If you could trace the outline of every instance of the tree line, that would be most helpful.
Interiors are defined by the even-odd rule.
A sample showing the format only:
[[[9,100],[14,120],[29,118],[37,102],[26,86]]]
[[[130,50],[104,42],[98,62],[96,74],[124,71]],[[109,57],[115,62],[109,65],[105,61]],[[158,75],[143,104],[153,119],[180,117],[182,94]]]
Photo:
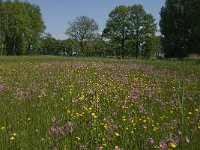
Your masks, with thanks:
[[[65,33],[69,37],[65,40],[60,40],[56,39],[50,34],[45,32],[45,26],[41,16],[41,11],[39,6],[28,2],[22,2],[17,0],[13,1],[8,0],[4,1],[0,0],[0,55],[33,55],[37,54],[46,55],[69,55],[78,54],[84,56],[99,56],[103,57],[110,56],[114,56],[122,58],[128,57],[141,58],[149,58],[156,52],[163,51],[166,57],[185,57],[192,53],[200,53],[200,20],[198,14],[200,14],[200,0],[180,0],[176,1],[170,0],[166,0],[165,4],[162,8],[160,14],[161,15],[160,26],[161,35],[157,36],[156,33],[157,32],[155,20],[153,16],[145,11],[142,5],[124,6],[118,6],[109,13],[107,22],[103,32],[100,33],[98,25],[95,20],[86,16],[80,16],[71,22],[70,21]]]

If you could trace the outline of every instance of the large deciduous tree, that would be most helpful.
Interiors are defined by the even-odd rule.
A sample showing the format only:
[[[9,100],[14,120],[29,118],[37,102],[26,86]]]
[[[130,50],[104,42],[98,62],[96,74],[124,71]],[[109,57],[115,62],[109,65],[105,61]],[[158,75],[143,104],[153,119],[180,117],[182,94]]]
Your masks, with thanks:
[[[127,49],[132,49],[131,55],[137,58],[140,55],[144,57],[147,57],[151,50],[150,42],[152,37],[155,35],[156,28],[156,24],[153,22],[155,21],[152,15],[146,13],[142,6],[143,5],[135,5],[131,6],[120,6],[116,7],[113,11],[110,12],[108,21],[107,22],[106,27],[103,32],[103,35],[108,38],[108,39],[113,41],[117,46],[121,51],[122,58],[124,58],[126,53],[131,52]]]
[[[176,1],[172,0],[166,0],[165,6],[163,7],[162,8],[160,13],[161,15],[160,25],[162,36],[163,36],[162,41],[163,49],[166,54],[167,57],[184,57],[191,53],[200,53],[200,21],[199,17],[200,9],[200,1],[198,0],[180,0]]]
[[[69,26],[67,30],[66,31],[66,35],[67,35],[71,38],[75,40],[79,43],[80,49],[82,54],[85,54],[85,50],[84,48],[87,41],[93,38],[97,35],[98,30],[98,26],[94,19],[92,19],[86,16],[80,16],[82,17],[77,17],[74,21],[69,23]]]
[[[3,23],[3,17],[2,13],[0,13],[0,55],[4,54],[3,53],[3,36],[4,38],[3,33],[3,28],[2,23],[3,25],[2,21]],[[0,12],[2,11],[3,5],[3,1],[1,0],[0,1]]]
[[[123,59],[125,56],[125,51],[126,51],[125,47],[125,43],[128,39],[130,35],[130,27],[129,17],[130,7],[124,6],[119,6],[114,9],[114,10],[110,12],[108,21],[107,22],[106,27],[103,32],[104,36],[110,39],[111,40],[115,41],[115,42],[121,49],[121,53]]]
[[[132,32],[131,37],[132,38],[134,39],[133,45],[134,43],[135,45],[133,48],[132,55],[136,57],[136,58],[140,55],[143,57],[148,57],[151,51],[151,41],[152,39],[155,35],[156,27],[155,20],[151,14],[146,13],[142,5],[135,5],[131,7],[130,14],[131,34]]]
[[[1,7],[0,16],[0,36],[1,46],[3,50],[2,53],[8,55],[17,55],[28,54],[32,48],[32,46],[30,49],[30,45],[34,44],[34,47],[39,39],[40,38],[38,38],[45,28],[44,24],[42,20],[39,6],[31,4],[27,2],[13,1],[15,2],[9,1],[4,1],[6,2],[1,2],[0,9]]]

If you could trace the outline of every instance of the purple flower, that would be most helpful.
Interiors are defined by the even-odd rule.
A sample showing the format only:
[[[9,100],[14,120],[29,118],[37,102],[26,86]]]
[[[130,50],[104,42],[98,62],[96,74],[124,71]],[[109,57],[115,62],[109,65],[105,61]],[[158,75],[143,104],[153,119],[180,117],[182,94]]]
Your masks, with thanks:
[[[66,134],[74,132],[73,131],[73,123],[70,121],[68,122],[63,126],[59,126],[58,123],[59,122],[54,122],[53,126],[49,129],[49,132],[55,136],[60,137],[60,136],[64,136]]]
[[[162,150],[166,150],[167,148],[167,144],[163,141],[161,141],[159,145],[161,149]]]
[[[151,145],[154,144],[154,142],[153,138],[149,138],[147,139],[148,143],[149,144]]]
[[[136,102],[138,100],[138,96],[133,96],[131,97],[132,101],[132,102]]]

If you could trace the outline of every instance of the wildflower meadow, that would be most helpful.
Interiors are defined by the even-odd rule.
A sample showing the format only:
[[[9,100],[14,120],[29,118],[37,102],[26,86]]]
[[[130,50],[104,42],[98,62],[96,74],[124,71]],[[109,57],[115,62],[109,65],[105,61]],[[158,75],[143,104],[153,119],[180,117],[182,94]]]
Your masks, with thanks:
[[[40,56],[28,57],[0,57],[0,149],[5,150],[29,150],[27,149],[49,150],[146,150],[156,149],[165,150],[173,149],[188,150],[200,150],[200,64],[198,61],[186,60],[182,61],[176,60],[131,60],[105,59],[77,58]]]

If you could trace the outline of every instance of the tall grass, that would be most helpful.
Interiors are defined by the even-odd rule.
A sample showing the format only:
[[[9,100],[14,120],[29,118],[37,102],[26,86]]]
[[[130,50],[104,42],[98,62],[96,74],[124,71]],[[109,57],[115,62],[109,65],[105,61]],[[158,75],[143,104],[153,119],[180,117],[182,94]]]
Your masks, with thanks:
[[[158,60],[116,60],[87,58],[47,57],[41,57],[0,57],[0,111],[1,115],[0,120],[0,149],[71,149],[90,150],[113,149],[118,150],[122,149],[126,150],[153,149],[189,149],[194,150],[199,149],[200,127],[200,68],[198,61]]]

